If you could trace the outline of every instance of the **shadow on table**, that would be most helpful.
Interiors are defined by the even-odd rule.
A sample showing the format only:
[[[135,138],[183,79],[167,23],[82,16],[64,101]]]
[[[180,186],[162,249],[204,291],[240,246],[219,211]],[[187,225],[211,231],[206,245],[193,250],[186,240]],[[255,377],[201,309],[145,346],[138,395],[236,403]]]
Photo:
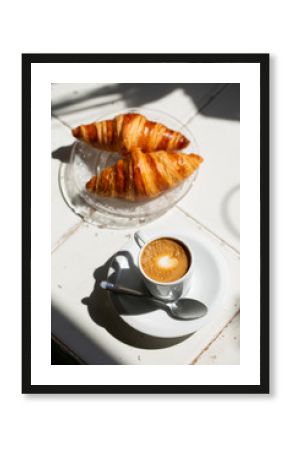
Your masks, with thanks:
[[[57,159],[60,161],[64,163],[69,163],[70,158],[74,143],[73,144],[66,146],[61,147],[57,149],[52,152],[52,157],[53,159]]]
[[[227,85],[219,91],[221,95],[217,95],[216,98],[209,98],[208,102],[203,106],[199,112],[200,113],[205,116],[224,119],[229,120],[240,121],[240,83],[232,83]]]
[[[52,104],[52,114],[68,114],[78,112],[87,109],[109,106],[119,101],[125,102],[127,108],[139,107],[162,99],[177,90],[181,90],[189,98],[199,111],[203,115],[233,120],[239,120],[240,116],[240,85],[237,83],[230,84],[222,83],[185,83],[181,84],[173,83],[120,83],[118,84],[110,84],[87,91],[80,95],[76,92],[77,96],[70,94],[69,98],[63,100]],[[214,97],[224,90],[222,101],[213,101]],[[91,103],[90,105],[82,106],[82,102],[95,99],[97,103]],[[215,93],[211,97],[210,93],[211,91]],[[175,106],[178,110],[178,100]],[[98,101],[102,97],[102,102]],[[207,107],[210,102],[210,108]],[[113,95],[114,101],[111,100]]]
[[[84,333],[66,316],[54,305],[52,303],[51,314],[51,328],[52,334],[56,336],[62,342],[79,358],[80,354],[84,365],[88,361],[94,361],[89,364],[104,365],[114,365],[118,363],[113,359],[91,340],[89,336]]]
[[[123,321],[119,314],[128,315],[132,315],[145,314],[156,309],[156,306],[150,304],[141,298],[136,301],[136,297],[126,296],[122,296],[122,302],[120,301],[119,296],[115,295],[111,296],[99,286],[100,282],[107,279],[108,270],[111,265],[114,271],[108,280],[114,282],[116,281],[115,275],[118,270],[116,258],[121,256],[127,259],[129,266],[127,270],[131,277],[126,277],[126,274],[122,273],[122,278],[132,280],[129,287],[137,288],[134,280],[139,279],[139,274],[138,269],[135,265],[129,252],[123,251],[119,251],[102,266],[96,269],[93,275],[95,280],[94,288],[89,297],[82,299],[82,303],[87,306],[89,315],[94,322],[100,326],[104,327],[109,333],[117,339],[131,346],[146,349],[160,349],[170,347],[183,341],[193,334],[175,338],[161,338],[150,336],[136,330]]]

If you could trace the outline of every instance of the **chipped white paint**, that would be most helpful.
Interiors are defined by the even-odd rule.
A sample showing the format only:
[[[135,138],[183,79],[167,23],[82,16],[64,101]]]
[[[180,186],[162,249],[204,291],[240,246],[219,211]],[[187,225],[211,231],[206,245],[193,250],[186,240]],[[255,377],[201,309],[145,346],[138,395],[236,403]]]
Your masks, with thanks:
[[[201,365],[232,365],[240,363],[240,351],[240,316],[241,315],[237,314],[224,329],[222,329],[216,339],[212,342],[210,346],[205,349],[196,359],[192,364]]]

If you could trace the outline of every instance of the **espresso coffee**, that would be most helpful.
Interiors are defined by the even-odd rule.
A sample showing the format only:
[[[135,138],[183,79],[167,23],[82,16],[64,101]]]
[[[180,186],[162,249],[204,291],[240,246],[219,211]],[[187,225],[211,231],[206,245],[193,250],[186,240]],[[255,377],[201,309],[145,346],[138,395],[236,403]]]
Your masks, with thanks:
[[[150,278],[159,282],[166,283],[175,281],[183,277],[188,271],[190,264],[190,256],[188,250],[180,241],[169,238],[161,238],[153,241],[146,245],[141,256],[141,266],[145,274]]]

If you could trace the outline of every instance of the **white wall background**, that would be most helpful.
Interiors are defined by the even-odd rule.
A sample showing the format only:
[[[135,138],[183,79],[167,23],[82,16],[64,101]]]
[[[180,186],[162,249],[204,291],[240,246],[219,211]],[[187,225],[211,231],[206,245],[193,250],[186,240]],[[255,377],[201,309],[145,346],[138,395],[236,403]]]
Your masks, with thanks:
[[[281,1],[260,3],[246,0],[238,5],[230,1],[208,2],[154,2],[149,0],[145,3],[133,1],[111,2],[33,2],[6,2],[2,7],[1,41],[2,45],[1,84],[2,161],[1,168],[2,205],[1,236],[2,261],[1,306],[1,386],[2,432],[3,448],[53,449],[64,448],[76,449],[82,447],[143,449],[163,447],[174,449],[184,446],[243,449],[247,446],[272,449],[278,438],[288,442],[289,354],[289,319],[290,315],[288,259],[290,219],[289,210],[289,95],[288,16],[285,2]],[[21,340],[20,299],[21,293],[20,270],[20,231],[21,215],[20,192],[21,52],[268,52],[272,53],[271,66],[271,104],[272,238],[272,306],[271,310],[272,330],[272,351],[271,396],[259,396],[109,396],[21,395],[20,372],[20,344]]]

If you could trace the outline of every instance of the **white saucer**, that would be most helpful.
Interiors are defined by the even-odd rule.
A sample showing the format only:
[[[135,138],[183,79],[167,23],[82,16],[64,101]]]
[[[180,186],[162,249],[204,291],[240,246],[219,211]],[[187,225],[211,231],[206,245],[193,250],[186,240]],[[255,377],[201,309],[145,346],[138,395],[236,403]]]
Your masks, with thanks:
[[[113,302],[123,320],[133,328],[148,335],[166,338],[184,336],[194,332],[212,320],[220,309],[228,286],[228,269],[224,258],[215,242],[194,232],[175,235],[180,238],[184,237],[191,247],[194,257],[194,273],[192,279],[192,285],[187,296],[201,301],[207,305],[208,309],[207,315],[199,319],[183,321],[173,319],[163,310],[157,309],[141,298],[110,293]],[[129,287],[144,290],[143,282],[137,264],[139,248],[133,240],[119,250],[113,258],[108,271],[108,280]],[[147,231],[146,236],[151,239],[157,233]],[[162,229],[162,233],[174,236],[171,230]]]

